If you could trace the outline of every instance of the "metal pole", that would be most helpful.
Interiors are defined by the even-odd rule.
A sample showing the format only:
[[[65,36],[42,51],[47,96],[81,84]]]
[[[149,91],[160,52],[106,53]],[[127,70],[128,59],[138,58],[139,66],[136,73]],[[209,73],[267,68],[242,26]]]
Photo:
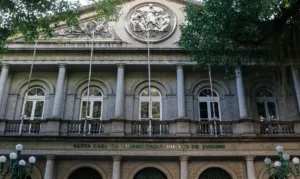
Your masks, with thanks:
[[[86,132],[87,120],[87,118],[91,118],[92,117],[88,116],[89,103],[90,89],[91,74],[92,70],[93,55],[94,47],[94,32],[93,30],[92,44],[91,49],[90,60],[89,69],[88,84],[87,94],[86,109],[86,114],[85,119],[83,133],[85,137]]]
[[[148,84],[149,92],[148,90],[149,100],[149,104],[148,108],[149,108],[148,112],[149,122],[149,135],[151,138],[152,134],[152,104],[151,95],[152,97],[151,92],[151,76],[150,59],[150,44],[149,40],[150,36],[149,31],[150,31],[148,28],[147,33],[147,38],[148,54]]]
[[[211,96],[212,106],[213,114],[214,128],[214,134],[217,135],[217,129],[216,120],[215,113],[214,98],[213,88],[212,81],[211,73],[211,69],[210,67],[209,72],[210,87],[211,92]]]
[[[32,61],[31,65],[30,70],[28,81],[25,97],[24,102],[26,108],[26,103],[28,99],[28,89],[29,91],[32,76],[34,63],[36,55],[36,50],[38,42],[38,38],[37,40],[36,38],[34,48],[34,52],[32,57]],[[21,122],[19,128],[19,135],[23,134],[22,133],[22,130],[25,116],[24,114],[24,110],[23,113],[21,117]],[[29,131],[30,133],[30,128],[32,127],[29,127]]]

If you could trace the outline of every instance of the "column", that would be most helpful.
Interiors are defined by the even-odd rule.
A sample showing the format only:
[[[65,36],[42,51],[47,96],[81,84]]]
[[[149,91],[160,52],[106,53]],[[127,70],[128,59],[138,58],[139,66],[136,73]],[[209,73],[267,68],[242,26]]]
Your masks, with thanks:
[[[112,179],[121,179],[121,162],[122,156],[113,156],[113,168]]]
[[[46,159],[47,159],[46,163],[45,174],[44,179],[53,179],[54,167],[54,163],[55,155],[46,155]]]
[[[298,110],[300,113],[300,87],[299,74],[298,70],[296,68],[292,68],[292,73],[294,85],[296,95],[297,99],[298,106]]]
[[[241,120],[242,118],[246,118],[248,117],[248,113],[246,103],[244,92],[244,89],[242,75],[240,68],[238,67],[236,70],[236,77],[237,93],[238,98],[239,112]]]
[[[4,95],[6,83],[9,71],[9,65],[7,64],[3,64],[2,67],[1,75],[0,78],[0,119],[4,117],[4,111],[1,111],[1,110],[5,109],[2,105],[4,104],[3,99],[4,101]]]
[[[185,110],[185,100],[184,83],[184,74],[183,70],[182,65],[178,65],[177,68],[177,97],[178,113],[178,119],[180,118],[184,118],[186,117]]]
[[[59,72],[56,87],[54,103],[53,108],[52,114],[52,118],[61,118],[61,112],[63,97],[63,92],[65,79],[66,71],[66,64],[59,64]]]
[[[180,179],[188,179],[188,160],[189,156],[179,156],[180,162]]]
[[[117,78],[116,95],[115,112],[115,118],[124,118],[124,85],[124,65],[120,64],[118,65]]]
[[[247,179],[256,179],[255,171],[254,166],[254,158],[256,157],[252,156],[246,156],[245,158],[246,162],[247,174]]]

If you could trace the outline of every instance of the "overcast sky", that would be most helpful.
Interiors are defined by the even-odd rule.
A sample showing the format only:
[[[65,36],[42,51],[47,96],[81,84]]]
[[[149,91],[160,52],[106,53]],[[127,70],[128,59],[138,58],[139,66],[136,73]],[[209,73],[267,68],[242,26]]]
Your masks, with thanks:
[[[82,5],[86,5],[91,3],[93,1],[89,0],[79,0],[81,4]]]
[[[91,0],[80,0],[78,1],[82,4],[80,5],[86,5],[91,3],[93,1]],[[68,1],[72,1],[75,2],[79,0],[70,0]]]

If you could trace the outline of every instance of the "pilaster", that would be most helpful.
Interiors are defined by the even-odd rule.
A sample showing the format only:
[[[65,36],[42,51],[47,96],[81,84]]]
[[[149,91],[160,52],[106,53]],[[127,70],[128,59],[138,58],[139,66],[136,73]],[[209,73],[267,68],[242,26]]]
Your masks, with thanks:
[[[124,65],[122,64],[118,64],[117,69],[118,67],[117,74],[117,78],[116,95],[115,112],[115,118],[124,118]]]
[[[298,108],[298,112],[300,112],[300,87],[299,74],[298,69],[294,68],[292,68],[292,73],[294,86],[297,100]]]
[[[10,66],[8,65],[10,64],[2,64],[2,67],[0,79],[0,119],[3,119],[4,115],[4,111],[1,111],[6,108],[3,106],[1,106],[5,103],[3,102],[4,98],[4,94],[7,80]]]
[[[254,167],[254,160],[255,156],[246,156],[245,158],[246,162],[247,174],[247,179],[256,179],[256,177]]]
[[[122,156],[116,155],[118,156],[114,156],[112,157],[113,159],[113,166],[112,179],[121,179],[121,162]]]
[[[59,72],[56,87],[54,102],[52,114],[52,118],[61,118],[61,110],[63,98],[63,91],[65,79],[66,71],[66,64],[59,64]]]
[[[236,70],[236,79],[237,93],[238,99],[239,111],[240,119],[247,118],[248,116],[248,112],[246,104],[245,96],[244,92],[244,88],[242,74],[240,69],[239,66]]]
[[[46,165],[44,179],[53,179],[54,173],[54,165],[55,155],[46,155],[46,160],[47,158]]]
[[[188,173],[188,162],[189,156],[179,156],[180,162],[180,179],[189,179],[188,176],[189,176]]]
[[[183,66],[181,65],[177,65],[177,96],[178,118],[184,118],[186,117],[185,110],[185,99],[184,82],[184,75]]]

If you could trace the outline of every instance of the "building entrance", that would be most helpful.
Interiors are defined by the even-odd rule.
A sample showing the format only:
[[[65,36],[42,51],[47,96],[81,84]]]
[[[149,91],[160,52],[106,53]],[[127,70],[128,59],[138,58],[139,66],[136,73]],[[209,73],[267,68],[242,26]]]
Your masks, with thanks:
[[[209,168],[204,171],[199,177],[199,179],[232,179],[232,177],[224,170],[220,168],[214,167],[213,168]]]
[[[152,168],[148,167],[150,168],[145,168],[139,171],[134,177],[134,179],[167,179],[166,175],[162,172],[159,170],[155,168]]]
[[[80,168],[71,173],[71,174],[68,179],[102,179],[102,177],[95,169],[88,167],[83,167],[81,168]]]

